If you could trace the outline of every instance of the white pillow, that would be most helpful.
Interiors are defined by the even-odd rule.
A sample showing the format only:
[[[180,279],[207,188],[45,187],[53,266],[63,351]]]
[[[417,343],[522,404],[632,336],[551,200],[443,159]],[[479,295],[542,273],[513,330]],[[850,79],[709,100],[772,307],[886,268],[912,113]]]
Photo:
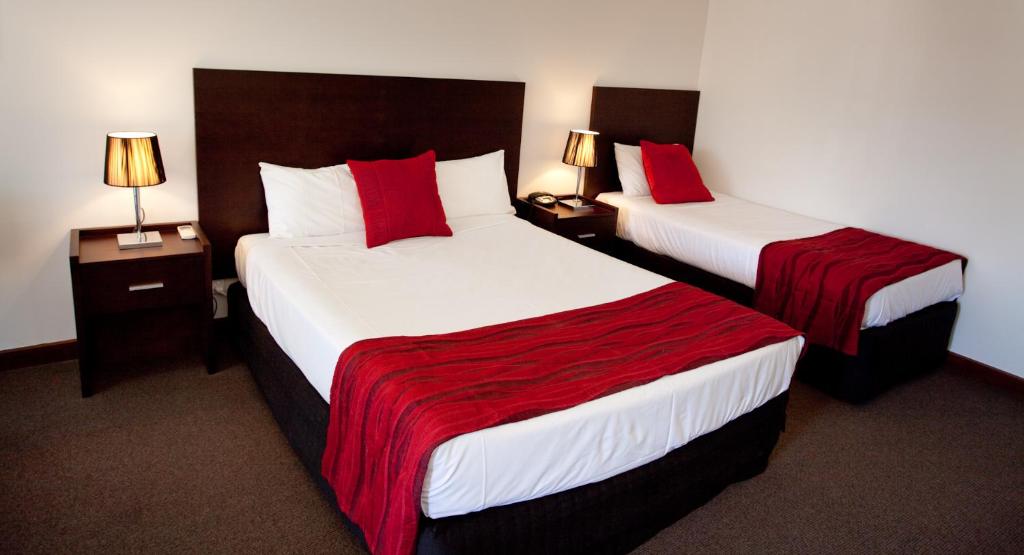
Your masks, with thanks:
[[[643,165],[641,150],[640,146],[625,145],[614,142],[614,152],[618,174],[624,196],[650,196],[651,194]]]
[[[352,232],[364,229],[358,194],[353,176],[346,165],[342,165],[313,169],[293,168],[260,162],[260,169],[268,212],[269,233],[273,237],[291,238],[330,235]]]
[[[337,171],[341,188],[342,208],[343,232],[348,233],[365,230],[365,224],[361,207],[361,203],[356,183],[353,175],[347,164],[332,167]]]
[[[470,158],[437,162],[435,168],[439,194],[447,220],[474,215],[507,214],[514,213],[508,192],[507,178],[504,169],[504,150],[499,150],[492,153]]]

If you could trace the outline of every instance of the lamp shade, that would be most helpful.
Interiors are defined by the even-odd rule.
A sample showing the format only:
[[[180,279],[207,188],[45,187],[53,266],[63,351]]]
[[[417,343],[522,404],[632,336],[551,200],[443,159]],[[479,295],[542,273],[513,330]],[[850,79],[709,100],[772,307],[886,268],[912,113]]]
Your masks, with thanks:
[[[162,184],[166,180],[156,133],[146,132],[115,132],[107,134],[104,176],[104,183],[111,186],[124,187],[142,187]]]
[[[595,145],[595,138],[599,133],[587,130],[571,130],[568,137],[563,158],[563,163],[574,166],[581,167],[596,167],[597,159]]]

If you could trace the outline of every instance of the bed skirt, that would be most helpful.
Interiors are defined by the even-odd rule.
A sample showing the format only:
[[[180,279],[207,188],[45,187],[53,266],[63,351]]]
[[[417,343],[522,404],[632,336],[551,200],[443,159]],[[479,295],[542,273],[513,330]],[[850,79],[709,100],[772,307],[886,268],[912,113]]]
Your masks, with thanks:
[[[936,369],[945,361],[958,307],[957,301],[946,301],[929,306],[884,326],[865,329],[860,332],[857,356],[852,356],[818,345],[810,345],[807,352],[798,365],[797,377],[839,399],[857,404],[866,402],[894,386]],[[748,306],[753,305],[753,289],[666,256],[654,253],[625,240],[617,239],[611,254],[621,260],[678,281],[683,281]]]
[[[760,407],[650,463],[608,479],[544,497],[467,514],[437,519],[423,517],[416,552],[423,554],[502,553],[626,553],[689,512],[707,502],[730,484],[761,474],[784,426],[788,392],[783,393]],[[273,339],[264,324],[253,314],[244,286],[233,284],[228,293],[232,335],[282,431],[322,492],[337,511],[335,496],[320,473],[320,460],[324,449],[329,407]],[[360,530],[339,511],[343,521],[365,547]]]

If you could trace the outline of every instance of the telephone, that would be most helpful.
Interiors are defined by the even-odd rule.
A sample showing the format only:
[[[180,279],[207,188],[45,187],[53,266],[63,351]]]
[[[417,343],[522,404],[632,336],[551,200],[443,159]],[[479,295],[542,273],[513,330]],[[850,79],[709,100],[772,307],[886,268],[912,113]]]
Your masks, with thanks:
[[[554,206],[557,202],[557,198],[550,193],[544,192],[535,192],[528,195],[527,199],[530,204],[535,204],[544,207],[549,207]]]

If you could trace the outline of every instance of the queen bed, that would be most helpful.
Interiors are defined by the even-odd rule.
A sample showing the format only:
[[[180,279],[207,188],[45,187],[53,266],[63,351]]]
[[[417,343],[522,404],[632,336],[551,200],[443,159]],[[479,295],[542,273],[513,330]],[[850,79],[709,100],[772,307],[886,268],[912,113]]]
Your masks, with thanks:
[[[326,402],[336,361],[346,346],[363,338],[444,333],[574,309],[622,298],[666,284],[665,278],[590,251],[538,229],[511,215],[451,219],[453,238],[415,238],[367,252],[360,233],[295,240],[271,239],[265,235],[246,235],[238,243],[239,274],[254,314]],[[462,435],[443,444],[433,454],[420,502],[427,517],[441,518],[539,497],[596,481],[649,462],[785,392],[800,349],[799,339],[774,345],[545,416]],[[586,282],[590,275],[603,275],[601,282]]]
[[[236,341],[284,434],[332,504],[336,500],[320,469],[328,425],[331,381],[341,352],[367,338],[440,334],[599,305],[664,286],[669,280],[542,231],[506,212],[448,219],[452,237],[417,237],[367,250],[363,232],[296,238],[269,237],[257,163],[266,160],[298,167],[320,167],[352,157],[405,156],[429,145],[445,160],[504,149],[510,199],[516,187],[523,84],[514,83],[209,70],[195,70],[196,121],[200,219],[213,244],[216,276],[240,278],[229,290],[229,312]],[[631,549],[732,483],[761,472],[783,426],[790,380],[804,343],[801,337],[793,337],[558,411],[453,437],[432,451],[419,499],[421,513],[416,548],[419,553],[622,552]],[[369,139],[362,131],[372,124],[383,132]],[[362,532],[341,513],[358,537]]]
[[[699,97],[698,91],[593,87],[591,128],[600,132],[597,148],[602,163],[588,174],[585,191],[590,196],[618,208],[617,235],[621,240],[614,251],[619,258],[681,281],[689,282],[747,305],[753,304],[760,254],[766,246],[776,242],[820,236],[846,227],[755,203],[713,190],[714,201],[659,204],[651,196],[624,192],[620,172],[616,158],[628,152],[621,145],[637,145],[641,140],[683,144],[692,152]],[[864,402],[896,382],[938,366],[944,358],[963,287],[963,261],[954,260],[881,288],[867,299],[860,327],[860,347],[855,357],[812,343],[797,374],[845,400]]]

